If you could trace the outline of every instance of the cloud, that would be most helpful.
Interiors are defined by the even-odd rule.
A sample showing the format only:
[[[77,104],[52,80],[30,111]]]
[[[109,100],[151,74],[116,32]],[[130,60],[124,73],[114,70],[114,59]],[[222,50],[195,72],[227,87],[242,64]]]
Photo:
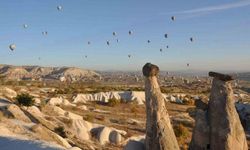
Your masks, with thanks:
[[[173,12],[170,14],[193,14],[202,13],[206,14],[207,13],[211,13],[219,11],[227,10],[237,8],[248,6],[250,5],[250,0],[241,0],[243,1],[234,2],[236,3],[231,3],[220,5],[213,6],[200,8],[188,10]]]

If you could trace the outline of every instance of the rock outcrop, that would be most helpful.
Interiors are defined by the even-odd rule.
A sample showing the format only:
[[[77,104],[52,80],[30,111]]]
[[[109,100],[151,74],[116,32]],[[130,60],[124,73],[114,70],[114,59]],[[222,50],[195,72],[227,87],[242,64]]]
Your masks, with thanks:
[[[50,121],[46,120],[44,114],[35,106],[31,106],[33,107],[29,107],[28,106],[27,111],[29,114],[30,115],[40,123],[44,126],[51,130],[54,130],[57,126]]]
[[[0,87],[0,96],[3,96],[7,98],[11,98],[11,99],[17,96],[17,95],[16,91],[13,90],[9,88],[5,87]]]
[[[217,150],[246,150],[248,149],[246,137],[245,133],[236,110],[233,92],[230,81],[234,78],[231,76],[213,72],[208,73],[212,77],[214,77],[211,91],[210,100],[207,107],[205,103],[200,102],[196,105],[200,107],[198,107],[196,115],[196,125],[193,134],[192,141],[190,145],[190,150],[202,150],[206,149]]]
[[[18,106],[14,104],[10,104],[7,108],[8,111],[12,114],[14,118],[22,121],[30,123],[31,121],[25,114]]]
[[[61,145],[66,148],[71,148],[71,145],[63,138],[55,133],[51,131],[45,127],[39,124],[35,125],[32,127],[32,131],[39,135],[41,139],[48,141],[49,141],[53,142],[54,140],[57,144]]]
[[[119,144],[122,140],[122,137],[120,133],[115,130],[111,129],[113,128],[105,127],[101,127],[99,130],[99,132],[97,136],[97,138],[101,145],[103,145],[107,143]]]
[[[145,86],[146,108],[147,119],[146,124],[146,135],[145,146],[146,150],[179,150],[179,147],[173,130],[167,110],[165,106],[165,102],[160,89],[157,79],[157,75],[159,72],[159,68],[155,65],[148,63],[143,67],[143,74],[145,77]]]
[[[50,67],[30,66],[19,66],[5,65],[1,65],[0,68],[0,75],[4,78],[8,80],[35,80],[51,79],[60,80],[60,78],[65,78],[65,80],[70,81],[76,81],[92,79],[99,79],[101,76],[97,73],[93,71],[79,68],[71,67]]]

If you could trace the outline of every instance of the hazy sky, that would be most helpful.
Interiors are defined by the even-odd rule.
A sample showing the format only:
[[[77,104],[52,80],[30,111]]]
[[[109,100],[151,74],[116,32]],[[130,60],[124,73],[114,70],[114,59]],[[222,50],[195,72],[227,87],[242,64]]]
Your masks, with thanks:
[[[173,0],[81,0],[0,0],[0,64],[29,65],[56,66],[74,66],[84,68],[99,70],[141,70],[142,66],[147,62],[155,63],[163,70],[222,70],[249,71],[250,57],[250,0]],[[8,48],[11,43],[15,43],[17,47],[13,53]],[[195,42],[191,43],[188,39],[194,36]],[[42,31],[48,31],[48,36],[42,35]],[[176,21],[171,21],[172,15],[176,16]],[[133,30],[133,36],[128,35],[129,30]],[[58,5],[63,7],[62,11],[57,10]],[[107,40],[112,44],[109,46],[105,45]],[[114,31],[118,33],[115,38],[112,34]],[[27,24],[28,28],[24,29],[22,24]],[[169,38],[164,38],[165,33],[169,34]],[[186,67],[186,63],[190,63],[190,68]],[[149,45],[146,40],[152,40]],[[117,37],[120,43],[115,42]],[[86,43],[91,40],[90,46]],[[160,51],[161,47],[163,50],[162,54]],[[128,55],[132,56],[129,60]],[[169,45],[168,49],[165,47]]]

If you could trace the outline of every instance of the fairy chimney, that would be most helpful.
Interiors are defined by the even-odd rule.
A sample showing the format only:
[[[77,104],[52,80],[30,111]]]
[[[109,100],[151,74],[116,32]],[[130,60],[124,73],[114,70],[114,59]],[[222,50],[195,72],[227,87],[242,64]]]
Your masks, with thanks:
[[[206,104],[200,101],[197,103],[196,124],[194,129],[191,143],[189,149],[192,150],[246,150],[248,149],[246,137],[245,133],[236,110],[233,92],[230,81],[234,80],[234,77],[227,75],[214,72],[209,72],[209,76],[213,78],[212,87],[209,101],[207,107]]]
[[[165,106],[164,98],[163,98],[157,79],[157,75],[159,72],[159,67],[150,63],[148,63],[144,65],[143,70],[143,74],[145,77],[145,86],[146,108],[146,113],[147,117],[146,126],[146,135],[145,146],[146,150],[179,150],[179,147],[173,130],[167,110]]]
[[[209,104],[208,112],[210,131],[210,148],[213,150],[246,150],[248,149],[246,137],[244,130],[242,126],[238,115],[235,106],[235,102],[233,92],[230,81],[234,79],[232,76],[213,72],[209,72],[209,76],[214,77],[212,84],[212,86]]]

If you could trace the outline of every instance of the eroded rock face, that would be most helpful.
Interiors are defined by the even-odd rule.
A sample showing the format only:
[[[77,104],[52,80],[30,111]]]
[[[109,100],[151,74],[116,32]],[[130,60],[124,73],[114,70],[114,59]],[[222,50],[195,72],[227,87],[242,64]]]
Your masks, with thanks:
[[[145,77],[145,86],[146,108],[147,117],[146,128],[146,137],[145,146],[146,150],[179,150],[179,148],[170,120],[167,110],[165,106],[164,97],[163,97],[158,84],[157,77],[156,77],[159,71],[159,67],[155,65],[148,63],[143,67],[143,73]]]
[[[227,150],[248,150],[246,138],[244,130],[242,126],[234,104],[235,103],[234,98],[233,91],[230,82],[225,81],[221,80],[220,79],[215,77],[213,81],[212,86],[209,104],[208,114],[209,118],[210,134],[210,148],[216,150],[222,150],[220,149]]]
[[[118,144],[122,141],[122,137],[120,133],[115,130],[111,129],[113,128],[105,127],[101,127],[99,130],[97,137],[97,138],[101,145],[104,145],[108,143]]]
[[[229,75],[219,74],[221,73],[210,72],[209,75],[214,77],[211,91],[210,100],[208,103],[201,101],[197,101],[196,104],[197,109],[195,121],[197,122],[193,131],[192,141],[191,141],[189,149],[192,150],[209,150],[207,149],[216,150],[247,150],[248,148],[245,133],[236,110],[233,92],[230,81],[234,78]]]
[[[25,114],[17,105],[13,104],[12,104],[8,106],[7,109],[14,117],[16,119],[26,122],[30,123],[31,121]]]
[[[209,128],[210,130],[208,123],[208,114],[207,110],[199,109],[197,108],[196,112],[195,121],[195,125],[192,136],[192,139],[189,146],[189,150],[208,150],[210,145],[209,144]]]
[[[34,125],[32,128],[32,131],[38,134],[41,139],[49,141],[53,141],[60,145],[64,146],[66,148],[71,148],[71,145],[63,138],[55,133],[51,131],[45,127],[39,124],[38,125]]]

